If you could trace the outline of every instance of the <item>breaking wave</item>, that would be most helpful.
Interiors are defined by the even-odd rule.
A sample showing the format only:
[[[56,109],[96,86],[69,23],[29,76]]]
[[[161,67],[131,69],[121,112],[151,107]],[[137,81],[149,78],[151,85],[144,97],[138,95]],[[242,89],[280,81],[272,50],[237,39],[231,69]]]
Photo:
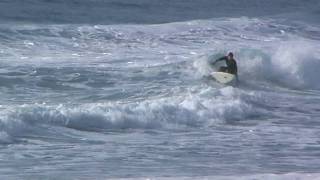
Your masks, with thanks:
[[[262,114],[257,106],[253,107],[250,101],[256,101],[259,97],[253,96],[252,92],[247,94],[240,93],[238,89],[231,87],[226,87],[218,90],[208,87],[198,93],[190,92],[174,97],[150,100],[132,103],[118,103],[120,102],[86,104],[78,106],[66,105],[45,105],[41,104],[27,105],[22,105],[19,107],[8,108],[2,111],[2,115],[0,123],[1,131],[1,141],[5,143],[9,139],[16,136],[23,136],[24,133],[35,130],[43,125],[53,126],[57,126],[86,131],[107,131],[110,129],[168,129],[200,127],[204,128],[223,123],[228,123],[256,117]]]

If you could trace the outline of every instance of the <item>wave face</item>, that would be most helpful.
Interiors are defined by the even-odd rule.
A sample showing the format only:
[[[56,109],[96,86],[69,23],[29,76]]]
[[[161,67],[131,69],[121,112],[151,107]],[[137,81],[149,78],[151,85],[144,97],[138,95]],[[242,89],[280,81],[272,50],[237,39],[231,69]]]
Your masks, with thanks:
[[[285,178],[308,178],[309,174],[316,176],[320,165],[318,144],[320,108],[320,87],[319,83],[320,47],[319,1],[278,0],[274,1],[251,0],[229,1],[208,0],[194,1],[155,1],[137,0],[133,1],[91,0],[56,1],[43,0],[17,1],[0,1],[0,159],[0,177],[4,179],[40,179],[44,177],[75,179],[143,178],[178,179],[229,178],[238,177]],[[226,86],[215,82],[208,75],[218,67],[211,67],[209,63],[230,51],[234,52],[238,65],[240,82],[238,86]]]

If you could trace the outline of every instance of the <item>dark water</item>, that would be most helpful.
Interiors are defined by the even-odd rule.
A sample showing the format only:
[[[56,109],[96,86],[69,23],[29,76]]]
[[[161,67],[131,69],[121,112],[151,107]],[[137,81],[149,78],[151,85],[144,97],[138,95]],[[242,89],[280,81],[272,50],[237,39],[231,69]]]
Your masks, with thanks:
[[[2,21],[6,22],[10,21],[19,22],[54,24],[118,24],[129,23],[150,24],[192,20],[197,19],[207,19],[221,17],[239,17],[243,16],[252,17],[261,17],[268,16],[291,13],[307,13],[319,15],[319,1],[315,0],[307,0],[303,1],[297,0],[272,0],[268,1],[260,0],[241,0],[237,1],[233,0],[200,0],[196,1],[188,0],[136,0],[132,1],[124,0],[72,0],[68,1],[58,0],[30,0],[26,1],[14,0],[4,0],[0,2],[1,8],[0,17]]]

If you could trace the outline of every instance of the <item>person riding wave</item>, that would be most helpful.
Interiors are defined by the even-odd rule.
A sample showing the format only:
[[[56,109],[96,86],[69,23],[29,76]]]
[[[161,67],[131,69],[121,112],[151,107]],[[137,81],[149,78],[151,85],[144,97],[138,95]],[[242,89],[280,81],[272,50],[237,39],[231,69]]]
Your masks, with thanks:
[[[224,56],[216,60],[212,63],[211,64],[213,65],[218,62],[221,61],[225,61],[227,66],[223,66],[219,68],[219,72],[224,72],[236,75],[237,76],[238,76],[237,71],[237,65],[236,60],[235,60],[232,52],[229,52],[227,56]]]

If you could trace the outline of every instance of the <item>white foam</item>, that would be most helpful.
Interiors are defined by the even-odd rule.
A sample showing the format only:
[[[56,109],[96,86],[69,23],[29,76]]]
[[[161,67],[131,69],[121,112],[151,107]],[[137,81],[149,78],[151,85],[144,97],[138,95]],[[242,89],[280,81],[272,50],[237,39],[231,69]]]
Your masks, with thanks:
[[[43,124],[66,127],[81,130],[95,131],[111,129],[125,129],[132,128],[153,129],[193,127],[201,126],[206,127],[219,123],[242,119],[256,113],[255,109],[250,105],[244,94],[237,89],[229,87],[218,90],[209,87],[196,93],[188,93],[177,96],[166,98],[147,100],[141,102],[129,103],[95,103],[76,106],[62,104],[58,105],[35,104],[31,105],[16,106],[1,112],[3,115],[0,121],[3,132],[15,136],[25,132],[25,130],[36,130],[35,126]]]
[[[299,87],[309,87],[320,88],[318,76],[319,76],[318,67],[320,67],[320,55],[319,46],[313,42],[303,41],[292,41],[286,42],[281,44],[276,52],[272,58],[272,63],[275,67],[274,66],[275,71],[280,77],[279,79],[283,80],[288,85],[293,84]]]

